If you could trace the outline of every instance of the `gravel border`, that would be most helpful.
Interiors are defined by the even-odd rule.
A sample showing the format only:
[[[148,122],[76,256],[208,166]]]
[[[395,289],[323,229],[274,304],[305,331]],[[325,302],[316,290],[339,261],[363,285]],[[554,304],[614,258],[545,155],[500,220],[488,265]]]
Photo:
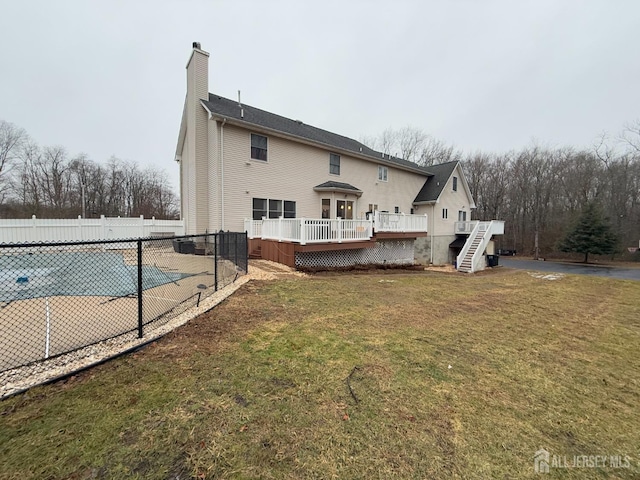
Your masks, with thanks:
[[[271,262],[261,261],[257,264],[250,264],[248,274],[239,278],[233,283],[201,301],[199,307],[193,307],[172,319],[165,324],[148,332],[143,338],[138,338],[136,332],[125,334],[54,358],[29,365],[15,368],[0,373],[0,399],[23,392],[33,387],[63,378],[90,367],[97,365],[122,354],[136,349],[156,340],[198,316],[210,310],[227,298],[243,285],[251,280],[271,280],[277,278],[276,274],[259,267],[270,267]],[[272,269],[280,273],[288,273],[285,266],[278,264]]]

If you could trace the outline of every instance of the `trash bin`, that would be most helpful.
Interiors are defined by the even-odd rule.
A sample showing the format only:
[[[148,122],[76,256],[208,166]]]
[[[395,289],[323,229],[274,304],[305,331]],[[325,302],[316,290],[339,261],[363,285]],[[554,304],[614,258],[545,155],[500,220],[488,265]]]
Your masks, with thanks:
[[[497,255],[487,255],[487,266],[491,267],[495,267],[498,266],[499,262],[499,256]]]
[[[195,250],[195,244],[192,240],[178,239],[174,239],[173,242],[173,248],[176,253],[187,254],[194,254]]]
[[[194,254],[195,252],[195,242],[191,241],[184,241],[180,243],[180,253],[185,254]]]

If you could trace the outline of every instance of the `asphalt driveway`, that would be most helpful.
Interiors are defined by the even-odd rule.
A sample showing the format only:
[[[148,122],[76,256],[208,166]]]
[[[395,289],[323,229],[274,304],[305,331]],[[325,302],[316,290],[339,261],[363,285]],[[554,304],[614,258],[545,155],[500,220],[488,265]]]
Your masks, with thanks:
[[[640,268],[633,268],[612,266],[588,265],[546,261],[524,260],[505,257],[499,257],[499,264],[505,267],[517,269],[570,274],[590,275],[628,280],[635,280],[640,281]]]

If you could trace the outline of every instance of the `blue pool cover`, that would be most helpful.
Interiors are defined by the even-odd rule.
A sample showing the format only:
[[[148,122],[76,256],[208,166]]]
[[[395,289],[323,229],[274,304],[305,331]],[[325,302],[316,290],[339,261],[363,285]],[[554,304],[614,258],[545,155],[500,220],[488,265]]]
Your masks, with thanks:
[[[122,254],[110,252],[57,252],[53,253],[38,253],[0,256],[0,302],[9,302],[18,300],[54,296],[102,296],[117,297],[137,294],[137,265],[126,265]],[[155,266],[142,265],[142,289],[147,289],[174,282],[191,275],[164,271]]]

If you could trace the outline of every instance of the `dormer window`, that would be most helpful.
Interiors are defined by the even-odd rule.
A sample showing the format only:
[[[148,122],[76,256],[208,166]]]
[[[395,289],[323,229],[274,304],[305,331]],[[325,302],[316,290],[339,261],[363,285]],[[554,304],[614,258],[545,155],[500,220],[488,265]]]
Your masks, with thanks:
[[[267,147],[268,141],[266,136],[251,133],[251,158],[256,160],[267,161]]]
[[[330,174],[336,175],[340,175],[340,156],[336,154],[332,153],[330,153]]]

